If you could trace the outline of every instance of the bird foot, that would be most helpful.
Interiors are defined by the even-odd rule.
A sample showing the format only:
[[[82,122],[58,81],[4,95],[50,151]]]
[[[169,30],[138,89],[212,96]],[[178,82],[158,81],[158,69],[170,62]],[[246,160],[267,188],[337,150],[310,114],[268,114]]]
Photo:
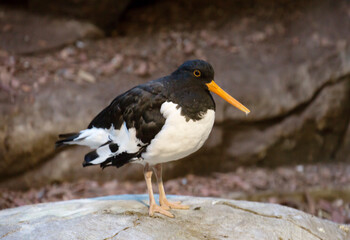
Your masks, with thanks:
[[[163,208],[165,210],[173,209],[177,209],[188,210],[189,208],[189,206],[185,205],[181,205],[181,201],[171,202],[170,203],[167,199],[160,201],[161,208]]]
[[[149,216],[153,216],[155,212],[156,213],[159,213],[168,217],[173,218],[174,218],[174,215],[162,207],[156,204],[152,204],[151,206],[150,204],[149,211]]]

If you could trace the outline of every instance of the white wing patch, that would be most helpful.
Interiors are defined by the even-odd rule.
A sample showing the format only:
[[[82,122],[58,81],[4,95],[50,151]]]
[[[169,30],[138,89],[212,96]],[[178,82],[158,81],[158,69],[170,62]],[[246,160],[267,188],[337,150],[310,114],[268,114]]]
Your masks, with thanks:
[[[98,153],[98,158],[97,158],[90,162],[92,164],[99,164],[103,162],[108,158],[112,156],[113,156],[113,154],[110,149],[109,146],[110,145],[105,145],[101,147],[96,150],[97,155]]]
[[[133,128],[128,129],[125,122],[124,122],[119,130],[116,131],[116,134],[110,136],[113,142],[118,144],[119,148],[117,152],[118,154],[123,152],[134,153],[139,151],[140,147],[145,145],[143,142],[136,137],[136,130],[137,129]]]

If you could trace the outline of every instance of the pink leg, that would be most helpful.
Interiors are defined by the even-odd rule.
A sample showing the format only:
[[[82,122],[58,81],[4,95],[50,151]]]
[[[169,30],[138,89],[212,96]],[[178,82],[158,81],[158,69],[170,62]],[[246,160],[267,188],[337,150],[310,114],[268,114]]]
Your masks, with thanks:
[[[154,168],[155,169],[155,173],[159,190],[159,202],[161,207],[166,210],[173,209],[185,209],[183,210],[189,209],[189,206],[183,205],[181,205],[181,202],[169,202],[166,198],[162,178],[162,166],[161,164],[157,164]]]
[[[149,216],[153,216],[155,212],[157,212],[164,215],[172,218],[175,216],[158,205],[156,204],[153,193],[152,184],[152,170],[149,169],[149,165],[147,164],[144,169],[144,174],[147,186],[149,197]]]

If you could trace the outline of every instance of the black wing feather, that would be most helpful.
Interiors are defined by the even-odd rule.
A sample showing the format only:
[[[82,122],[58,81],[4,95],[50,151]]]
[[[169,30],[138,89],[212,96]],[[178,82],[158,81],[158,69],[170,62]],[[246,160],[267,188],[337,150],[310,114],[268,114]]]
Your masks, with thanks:
[[[99,128],[106,128],[108,129],[113,125],[115,129],[119,129],[124,121],[128,129],[132,128],[136,128],[136,137],[146,144],[149,144],[150,142],[161,129],[165,122],[165,119],[160,112],[161,105],[167,100],[164,87],[161,81],[154,81],[143,84],[131,89],[123,94],[115,98],[108,107],[107,107],[96,116],[89,125],[88,128],[96,127]]]

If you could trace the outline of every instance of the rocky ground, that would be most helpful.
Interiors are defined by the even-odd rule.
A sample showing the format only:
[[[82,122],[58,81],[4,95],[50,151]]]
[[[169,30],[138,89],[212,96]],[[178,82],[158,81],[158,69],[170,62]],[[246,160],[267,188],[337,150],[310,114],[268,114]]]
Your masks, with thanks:
[[[147,209],[148,199],[147,194],[137,195],[117,195],[91,199],[83,199],[21,207],[0,211],[0,234],[3,240],[22,239],[36,240],[47,239],[56,239],[59,231],[59,239],[143,239],[147,240],[156,239],[225,239],[248,240],[274,239],[313,240],[327,239],[348,240],[350,235],[350,225],[336,223],[321,219],[297,210],[276,204],[260,203],[255,202],[231,200],[219,198],[201,198],[185,196],[169,196],[170,201],[181,201],[185,204],[190,206],[190,210],[170,210],[176,217],[170,218],[156,213],[153,217],[149,217]]]
[[[350,223],[350,164],[339,164],[298,165],[294,167],[280,167],[276,169],[256,168],[238,168],[235,172],[225,173],[214,173],[208,176],[188,175],[184,177],[170,180],[165,182],[165,189],[167,194],[209,197],[219,197],[231,199],[243,199],[273,203],[277,203],[299,209],[314,215],[340,223]],[[26,191],[16,191],[4,188],[0,189],[0,209],[31,204],[64,200],[95,197],[120,194],[135,194],[146,193],[146,185],[144,181],[109,181],[101,183],[87,179],[72,183],[58,183]],[[138,174],[142,175],[141,170]]]

